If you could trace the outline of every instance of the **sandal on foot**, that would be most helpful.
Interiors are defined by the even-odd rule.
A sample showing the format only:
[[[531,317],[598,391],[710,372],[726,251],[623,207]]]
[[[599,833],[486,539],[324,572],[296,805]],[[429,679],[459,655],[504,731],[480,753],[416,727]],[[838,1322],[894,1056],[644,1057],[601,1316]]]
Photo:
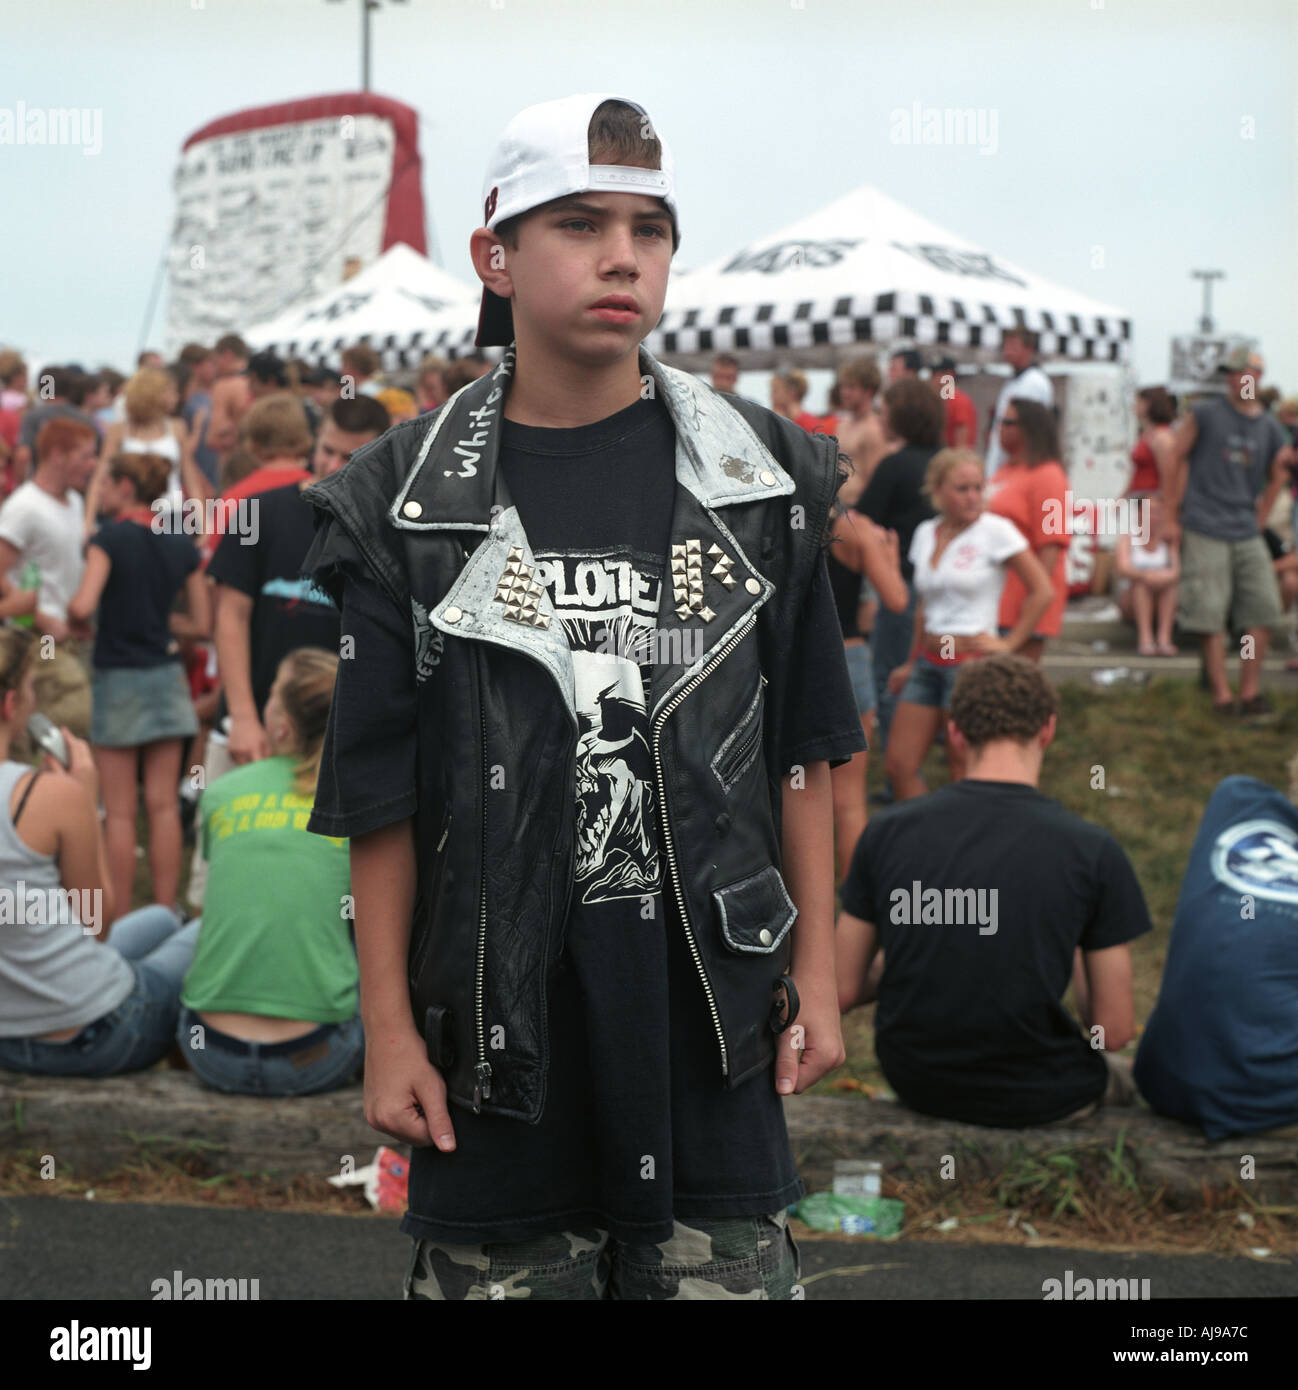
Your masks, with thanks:
[[[1237,711],[1237,706],[1234,699],[1223,702],[1213,702],[1212,707],[1214,714],[1220,717],[1234,717]]]
[[[1152,642],[1141,642],[1138,646],[1138,651],[1141,656],[1146,657],[1151,657],[1159,655],[1158,646]]]
[[[1164,657],[1174,657],[1180,655],[1180,648],[1170,642],[1157,644],[1157,655]]]
[[[1248,700],[1240,703],[1239,711],[1240,717],[1251,717],[1275,713],[1275,706],[1267,695],[1260,693]]]

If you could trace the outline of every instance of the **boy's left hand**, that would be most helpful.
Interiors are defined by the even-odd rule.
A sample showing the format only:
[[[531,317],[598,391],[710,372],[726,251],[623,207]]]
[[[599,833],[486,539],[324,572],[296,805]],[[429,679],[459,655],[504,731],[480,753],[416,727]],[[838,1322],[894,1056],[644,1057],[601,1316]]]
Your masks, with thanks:
[[[800,999],[799,1013],[793,1024],[776,1038],[775,1083],[779,1094],[802,1093],[846,1060],[836,988],[832,979],[826,984],[803,983],[794,978]]]

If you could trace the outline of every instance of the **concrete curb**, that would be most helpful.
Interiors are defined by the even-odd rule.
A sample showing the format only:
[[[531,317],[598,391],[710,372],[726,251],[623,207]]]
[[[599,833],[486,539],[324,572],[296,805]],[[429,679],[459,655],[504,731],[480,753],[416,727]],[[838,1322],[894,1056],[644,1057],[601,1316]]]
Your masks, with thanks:
[[[362,1167],[386,1138],[363,1121],[360,1085],[318,1096],[287,1099],[228,1096],[205,1089],[184,1072],[156,1069],[146,1073],[96,1080],[42,1078],[0,1071],[0,1153],[50,1155],[79,1178],[97,1178],[146,1152],[197,1157],[209,1174],[273,1171],[282,1175],[336,1175],[346,1154]],[[1246,1188],[1257,1201],[1289,1204],[1298,1198],[1298,1126],[1210,1144],[1194,1129],[1137,1107],[1108,1109],[1074,1125],[1023,1130],[1000,1130],[932,1119],[908,1111],[893,1102],[815,1095],[788,1098],[784,1106],[798,1168],[810,1191],[829,1186],[835,1159],[876,1158],[892,1176],[938,1176],[944,1156],[954,1156],[957,1177],[995,1175],[1019,1152],[1037,1155],[1082,1147],[1114,1152],[1121,1132],[1123,1152],[1137,1167],[1143,1182],[1187,1199],[1240,1181],[1245,1156],[1251,1154],[1256,1175]]]

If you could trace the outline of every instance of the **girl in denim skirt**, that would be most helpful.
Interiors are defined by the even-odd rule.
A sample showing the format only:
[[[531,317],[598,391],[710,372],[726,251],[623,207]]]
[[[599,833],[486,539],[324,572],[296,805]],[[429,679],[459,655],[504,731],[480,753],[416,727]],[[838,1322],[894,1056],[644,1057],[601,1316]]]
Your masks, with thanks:
[[[111,878],[118,902],[130,902],[136,866],[136,827],[139,766],[142,758],[153,900],[169,906],[176,902],[182,847],[178,792],[183,744],[199,730],[181,658],[180,637],[206,638],[210,632],[210,604],[193,537],[171,533],[166,516],[153,506],[167,489],[171,461],[151,454],[117,454],[111,459],[100,499],[109,516],[89,542],[82,583],[67,608],[72,618],[87,620],[98,611],[93,658],[91,742],[99,772]],[[187,613],[171,611],[183,588]]]

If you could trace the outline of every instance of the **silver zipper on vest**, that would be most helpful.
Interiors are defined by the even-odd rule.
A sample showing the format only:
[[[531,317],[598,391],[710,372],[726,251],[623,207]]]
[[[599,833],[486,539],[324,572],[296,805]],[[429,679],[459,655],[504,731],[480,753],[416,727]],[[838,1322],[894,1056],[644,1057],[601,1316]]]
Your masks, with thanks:
[[[473,1112],[481,1113],[481,1100],[491,1098],[491,1067],[485,1057],[484,1011],[484,978],[487,917],[486,904],[487,797],[489,790],[489,771],[487,763],[487,735],[485,714],[479,697],[483,765],[481,873],[480,894],[480,912],[475,989],[478,1060],[474,1070]]]
[[[752,614],[716,654],[713,659],[672,698],[657,717],[653,733],[653,750],[665,844],[671,877],[691,954],[703,984],[720,1049],[723,1075],[728,1075],[728,1056],[714,993],[706,974],[690,924],[680,883],[670,829],[659,744],[662,728],[667,717],[693,689],[697,687],[743,638],[756,622],[756,613]]]

